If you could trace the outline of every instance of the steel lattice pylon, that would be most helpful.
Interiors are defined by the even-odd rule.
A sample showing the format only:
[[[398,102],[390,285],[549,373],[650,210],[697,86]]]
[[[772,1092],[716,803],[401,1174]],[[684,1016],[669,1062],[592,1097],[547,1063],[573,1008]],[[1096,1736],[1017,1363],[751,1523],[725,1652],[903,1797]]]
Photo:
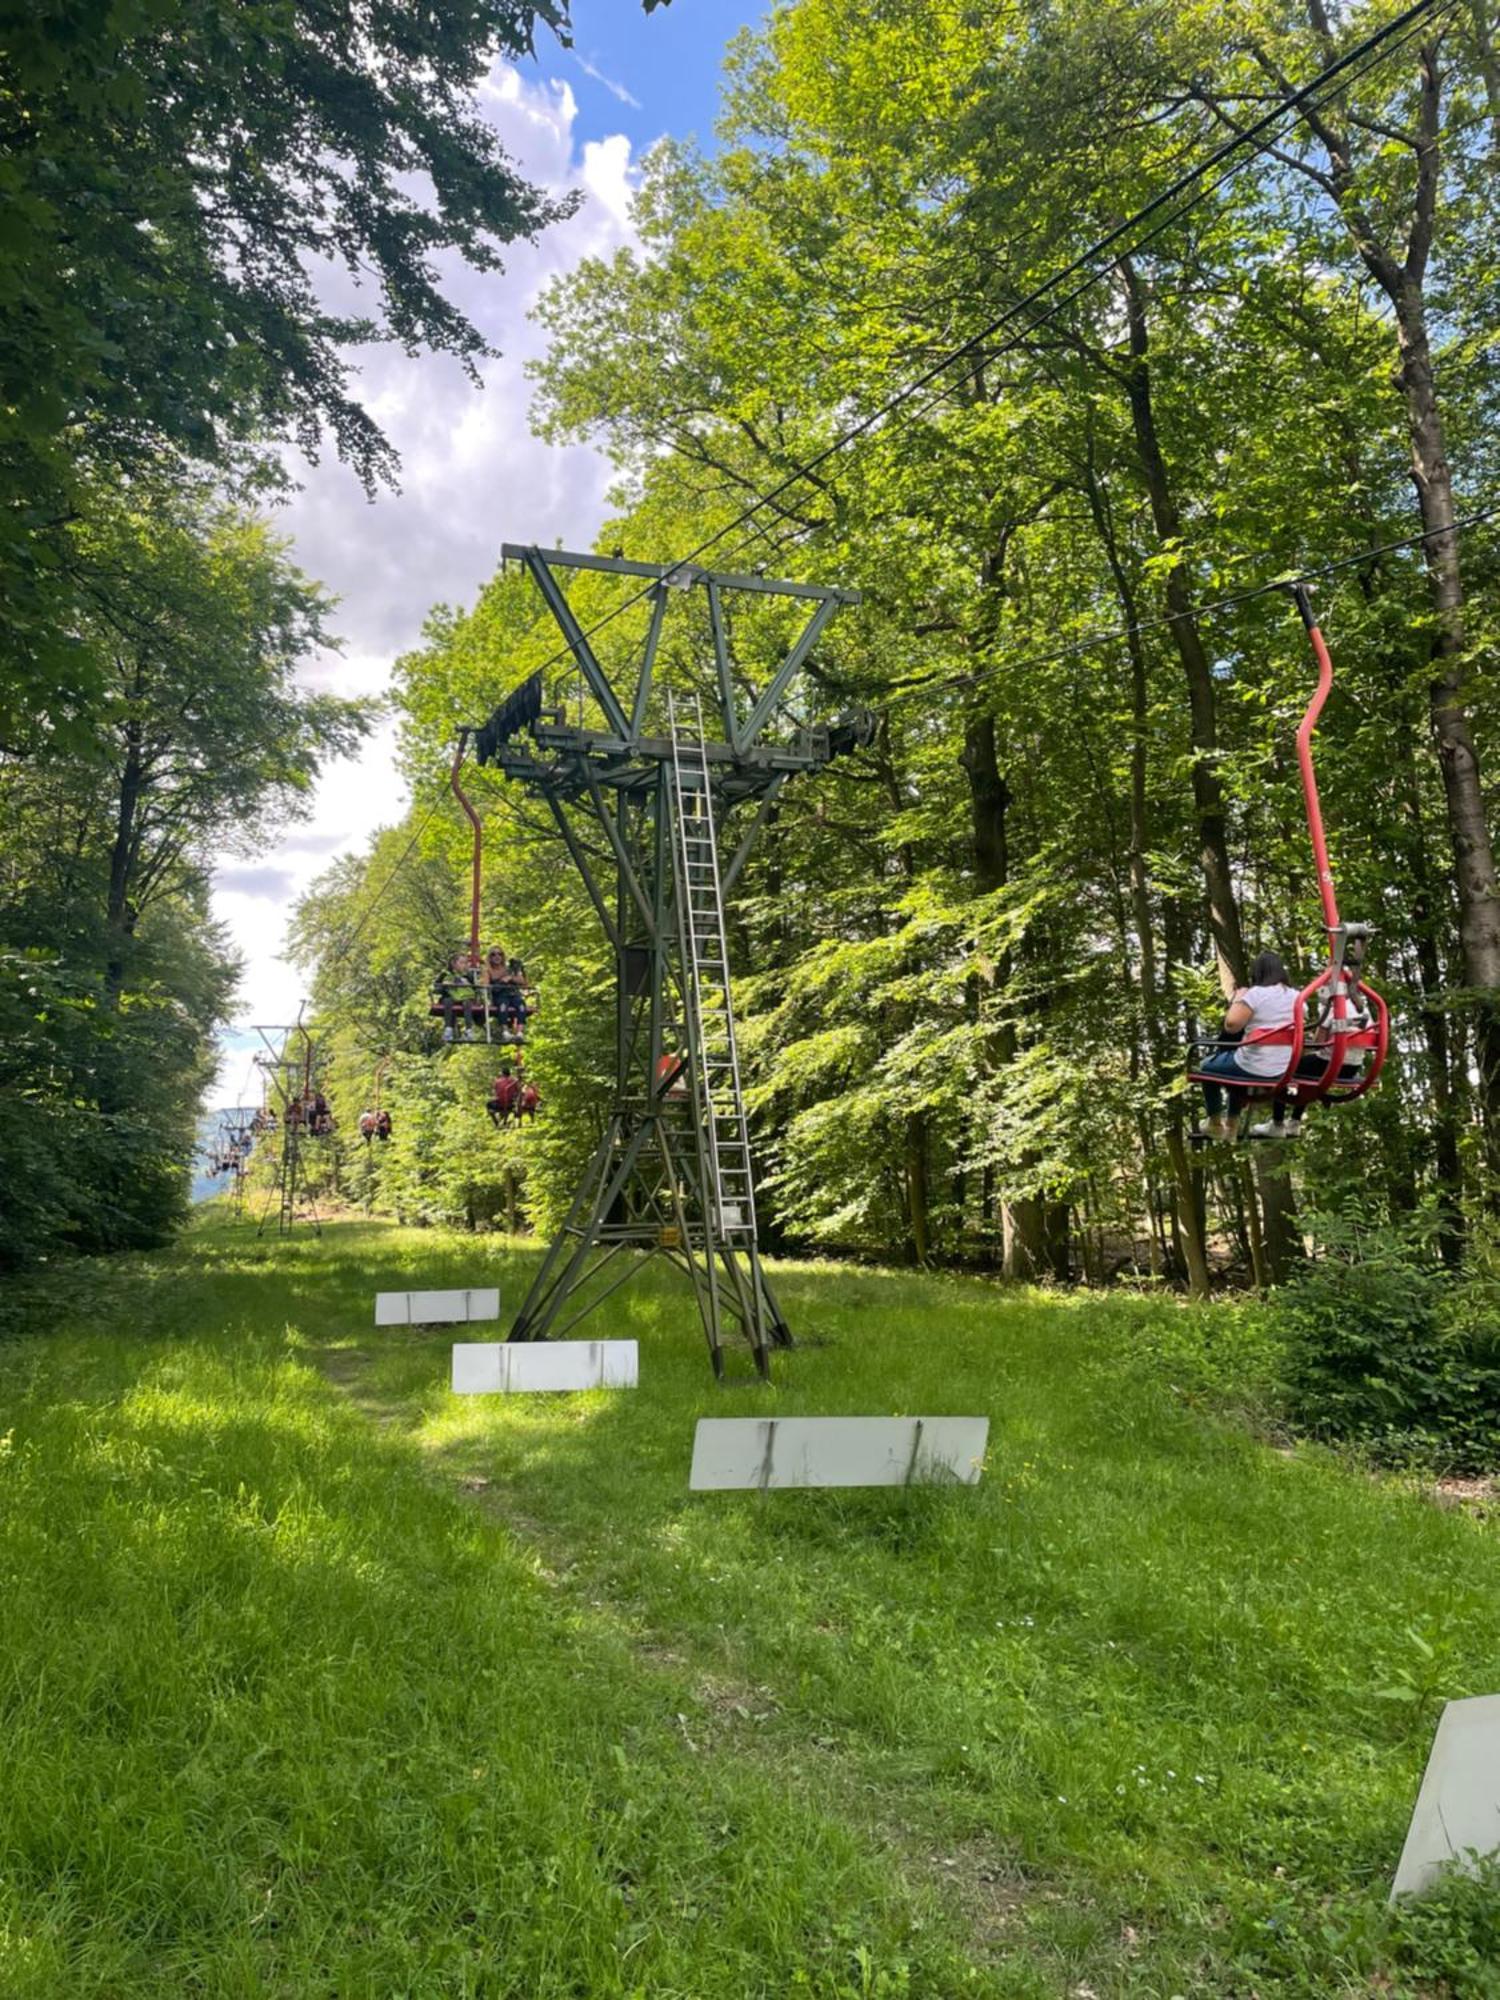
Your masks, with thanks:
[[[265,1232],[275,1199],[278,1236],[291,1235],[301,1210],[316,1236],[321,1236],[321,1221],[306,1182],[302,1164],[302,1148],[305,1137],[301,1117],[292,1115],[293,1099],[300,1100],[311,1075],[314,1046],[300,1015],[296,1024],[255,1027],[265,1045],[265,1053],[255,1055],[254,1062],[267,1078],[277,1098],[280,1153],[276,1183],[257,1227],[257,1237]],[[292,1053],[293,1038],[301,1037],[302,1051],[300,1058]]]
[[[616,1065],[613,1099],[604,1129],[564,1223],[510,1329],[511,1340],[560,1337],[642,1267],[637,1252],[668,1257],[692,1281],[716,1374],[723,1375],[725,1327],[738,1326],[764,1375],[773,1349],[793,1339],[761,1264],[722,910],[785,782],[870,739],[872,719],[862,711],[831,726],[796,725],[786,742],[767,739],[793,682],[838,607],[859,599],[850,591],[506,544],[503,557],[521,562],[544,595],[603,726],[572,725],[544,708],[539,678],[523,683],[472,736],[478,762],[495,766],[543,799],[586,887],[617,960]],[[644,645],[623,700],[601,667],[558,581],[557,571],[583,569],[642,578],[651,610]],[[756,693],[748,693],[731,649],[724,601],[738,591],[809,602],[807,624]],[[703,591],[712,653],[709,689],[667,699],[668,733],[647,733],[658,653],[671,599]]]

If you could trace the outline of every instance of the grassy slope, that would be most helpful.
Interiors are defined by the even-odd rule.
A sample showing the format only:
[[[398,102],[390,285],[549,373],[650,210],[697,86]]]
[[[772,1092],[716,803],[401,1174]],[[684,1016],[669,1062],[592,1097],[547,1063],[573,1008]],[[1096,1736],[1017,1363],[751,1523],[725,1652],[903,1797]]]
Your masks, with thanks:
[[[643,1388],[571,1399],[452,1399],[445,1338],[371,1330],[374,1289],[525,1277],[525,1255],[429,1234],[341,1225],[322,1241],[270,1249],[231,1229],[203,1229],[176,1256],[103,1267],[72,1281],[72,1325],[0,1347],[0,1603],[0,1991],[10,2000],[53,1995],[694,1996],[1330,1994],[1371,1992],[1380,1911],[1439,1699],[1494,1687],[1500,1551],[1486,1530],[1316,1459],[1286,1459],[1186,1407],[1159,1355],[1193,1322],[1168,1308],[1002,1296],[977,1284],[798,1267],[783,1274],[784,1303],[811,1343],[780,1363],[780,1386],[714,1389],[690,1315],[671,1281],[617,1295],[608,1330],[643,1337]],[[765,1410],[989,1412],[992,1456],[979,1491],[690,1497],[683,1484],[694,1417]]]

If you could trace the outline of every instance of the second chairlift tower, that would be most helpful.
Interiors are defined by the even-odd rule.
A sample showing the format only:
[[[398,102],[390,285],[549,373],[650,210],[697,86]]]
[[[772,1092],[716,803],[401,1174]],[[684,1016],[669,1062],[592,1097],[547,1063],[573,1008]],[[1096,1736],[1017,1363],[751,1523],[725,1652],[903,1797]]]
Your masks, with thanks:
[[[761,1263],[749,1139],[729,973],[724,905],[786,781],[870,740],[874,720],[863,710],[828,726],[782,725],[788,691],[838,607],[859,601],[853,591],[506,544],[502,556],[522,564],[536,583],[583,678],[596,727],[545,710],[539,675],[522,684],[472,735],[477,762],[494,765],[544,800],[588,891],[617,960],[616,1073],[610,1115],[570,1209],[509,1332],[513,1341],[562,1336],[640,1267],[632,1250],[663,1255],[686,1271],[694,1288],[715,1372],[723,1375],[725,1327],[738,1327],[765,1376],[773,1347],[791,1345],[791,1334]],[[644,643],[627,686],[617,691],[593,651],[556,574],[581,569],[643,579],[649,612]],[[808,603],[808,618],[755,693],[732,654],[724,601],[741,593]],[[706,613],[708,659],[690,691],[652,695],[668,606],[700,594]],[[626,1252],[625,1267],[601,1276]]]

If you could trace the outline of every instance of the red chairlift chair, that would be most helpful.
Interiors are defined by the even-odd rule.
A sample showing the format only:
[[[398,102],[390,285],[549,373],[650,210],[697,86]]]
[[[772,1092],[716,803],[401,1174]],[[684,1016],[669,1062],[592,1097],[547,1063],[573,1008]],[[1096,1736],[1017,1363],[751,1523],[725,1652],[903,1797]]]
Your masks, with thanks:
[[[1372,925],[1342,920],[1330,866],[1310,742],[1333,683],[1333,665],[1304,584],[1291,588],[1318,667],[1318,683],[1296,733],[1298,764],[1329,949],[1328,962],[1297,995],[1291,1026],[1253,1031],[1245,1036],[1243,1046],[1286,1046],[1288,1058],[1279,1076],[1231,1078],[1195,1067],[1207,1052],[1235,1045],[1219,1037],[1195,1042],[1189,1050],[1188,1078],[1194,1082],[1229,1083],[1254,1098],[1271,1098],[1279,1118],[1282,1105],[1290,1105],[1295,1119],[1312,1102],[1347,1102],[1368,1092],[1379,1080],[1389,1047],[1389,1015],[1386,1002],[1360,975]],[[1319,1068],[1299,1075],[1306,1057],[1318,1057]]]

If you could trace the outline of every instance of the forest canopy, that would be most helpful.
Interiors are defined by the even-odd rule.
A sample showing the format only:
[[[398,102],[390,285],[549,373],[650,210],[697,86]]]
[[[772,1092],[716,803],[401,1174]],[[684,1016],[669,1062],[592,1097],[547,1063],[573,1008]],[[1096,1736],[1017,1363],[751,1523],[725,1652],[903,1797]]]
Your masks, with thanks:
[[[706,561],[861,590],[807,665],[809,713],[865,703],[881,717],[872,746],[784,795],[738,890],[732,925],[772,1239],[1094,1277],[1125,1267],[1205,1287],[1225,1254],[1262,1277],[1298,1253],[1297,1204],[1358,1196],[1386,1217],[1427,1217],[1450,1258],[1492,1211],[1500,1178],[1500,920],[1486,788],[1497,622],[1494,168],[1500,136],[1496,49],[1484,6],[1014,7],[799,0],[735,44],[718,150],[662,143],[647,160],[635,203],[639,245],[559,278],[543,299],[534,420],[545,438],[598,444],[618,465],[617,509],[597,548],[672,560],[716,538]],[[1191,1154],[1183,1051],[1268,946],[1306,979],[1326,955],[1291,742],[1314,672],[1283,578],[1307,573],[1338,665],[1317,754],[1344,912],[1375,924],[1374,975],[1393,1006],[1394,1050],[1378,1093],[1310,1120],[1297,1156]],[[411,995],[462,933],[462,826],[433,807],[445,752],[551,649],[523,579],[507,576],[466,613],[441,613],[398,677],[426,880],[447,870],[447,931],[412,951],[382,901],[387,849],[309,898],[298,931],[352,1089],[386,1046],[416,1051],[427,1028],[415,1011],[379,1017],[329,939],[338,909],[358,908],[380,964],[401,962]],[[547,975],[534,1061],[568,1115],[528,1148],[533,1213],[547,1222],[586,1152],[607,1072],[609,985],[603,941],[557,847],[513,788],[477,779],[491,817],[488,920]],[[587,577],[573,593],[584,624],[617,612],[621,587]],[[1121,221],[1201,163],[1212,165],[1171,208],[1122,231]],[[435,1153],[424,1185],[435,1212],[467,1212]],[[549,665],[549,699],[577,704],[568,668]],[[709,671],[705,654],[673,667],[683,690]],[[624,660],[630,617],[597,643]],[[735,663],[753,682],[755,634]]]
[[[472,374],[486,347],[450,286],[456,262],[501,280],[505,247],[565,218],[571,206],[526,181],[474,97],[496,60],[525,57],[539,29],[566,38],[565,0],[477,0],[437,9],[341,0],[319,5],[86,2],[0,7],[0,355],[0,1051],[0,1263],[158,1241],[182,1214],[200,1104],[233,1003],[237,966],[208,909],[210,869],[220,855],[250,853],[306,808],[320,770],[357,745],[369,711],[308,687],[308,670],[334,639],[326,594],[302,573],[257,511],[286,488],[289,447],[311,457],[332,444],[372,490],[395,479],[395,453],[361,399],[352,371],[360,348],[379,341],[456,357]]]

